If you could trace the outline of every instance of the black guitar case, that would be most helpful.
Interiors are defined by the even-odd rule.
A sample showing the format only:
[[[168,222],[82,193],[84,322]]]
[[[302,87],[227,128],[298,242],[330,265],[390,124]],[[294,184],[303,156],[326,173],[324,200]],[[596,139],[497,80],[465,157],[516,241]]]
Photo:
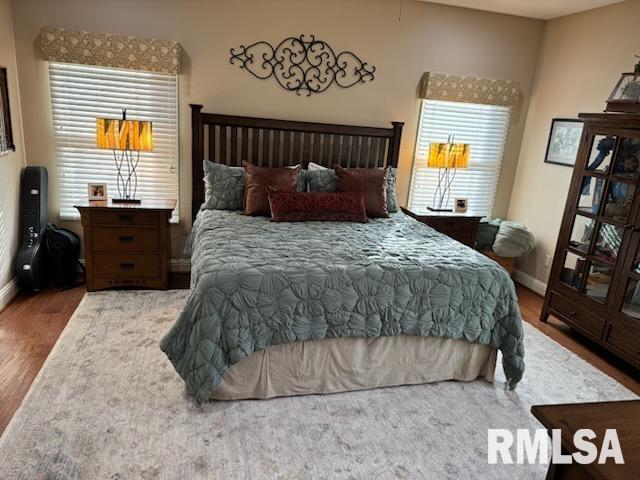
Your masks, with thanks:
[[[48,175],[45,167],[30,167],[24,168],[21,174],[20,220],[21,245],[16,257],[15,272],[20,288],[27,291],[38,291],[46,285],[46,248],[43,241],[44,233],[47,225],[48,193]]]

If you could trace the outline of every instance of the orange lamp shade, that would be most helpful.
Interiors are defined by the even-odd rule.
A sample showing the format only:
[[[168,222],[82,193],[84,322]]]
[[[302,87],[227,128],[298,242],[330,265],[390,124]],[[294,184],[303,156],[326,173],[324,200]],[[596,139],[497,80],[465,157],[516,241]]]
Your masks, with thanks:
[[[427,162],[427,167],[438,168],[467,168],[470,151],[470,144],[438,143],[431,143],[429,150],[429,156]]]
[[[122,150],[131,151],[149,151],[153,150],[152,122],[147,121],[99,118],[96,121],[96,140],[97,148],[102,149]]]

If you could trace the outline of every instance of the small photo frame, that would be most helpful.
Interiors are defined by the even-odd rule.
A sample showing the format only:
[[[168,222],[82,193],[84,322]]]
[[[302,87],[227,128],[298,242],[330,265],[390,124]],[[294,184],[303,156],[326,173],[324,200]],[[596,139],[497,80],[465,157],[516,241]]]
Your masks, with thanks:
[[[544,162],[554,164],[573,167],[576,160],[582,135],[583,125],[583,121],[578,119],[573,119],[553,118]]]
[[[457,213],[466,213],[468,210],[468,198],[454,198],[454,212]]]
[[[107,184],[103,183],[88,183],[88,199],[91,201],[102,201],[108,199],[107,194]]]

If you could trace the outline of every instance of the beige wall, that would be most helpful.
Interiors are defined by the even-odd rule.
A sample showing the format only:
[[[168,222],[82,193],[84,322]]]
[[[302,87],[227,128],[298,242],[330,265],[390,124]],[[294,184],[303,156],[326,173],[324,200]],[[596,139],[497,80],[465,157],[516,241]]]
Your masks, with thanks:
[[[567,167],[543,163],[552,117],[576,117],[579,112],[602,112],[606,100],[622,72],[633,70],[634,54],[639,53],[638,21],[640,17],[640,1],[632,0],[550,21],[546,25],[519,161],[508,214],[509,219],[524,222],[533,232],[537,239],[535,251],[518,265],[521,270],[543,282],[548,281],[549,269],[544,266],[546,255],[553,255],[572,171]]]
[[[24,165],[25,157],[19,96],[18,81],[11,14],[11,8],[9,0],[0,0],[0,66],[7,67],[8,71],[9,93],[14,139],[16,151],[0,157],[0,249],[5,248],[0,254],[0,291],[13,277],[13,259],[17,250],[18,242],[18,232],[19,178],[21,169]]]
[[[29,163],[47,165],[51,180],[50,215],[57,222],[55,158],[51,124],[47,66],[40,58],[37,43],[39,28],[44,25],[178,40],[184,48],[184,71],[180,78],[181,151],[181,214],[184,225],[173,229],[173,238],[181,236],[189,224],[190,190],[190,132],[188,103],[204,103],[205,111],[286,119],[385,126],[391,121],[405,121],[406,129],[402,146],[398,189],[400,202],[404,203],[408,193],[419,103],[416,97],[417,84],[423,71],[436,71],[522,81],[524,88],[523,106],[515,112],[494,212],[502,217],[506,214],[543,27],[541,21],[405,0],[402,21],[398,21],[398,0],[237,0],[233,1],[177,0],[113,0],[106,3],[102,0],[22,0],[14,2],[14,18],[23,103],[23,114]],[[279,41],[284,35],[313,33],[340,49],[352,49],[377,68],[375,82],[345,90],[333,88],[323,94],[308,98],[285,92],[271,81],[260,81],[228,63],[229,48],[257,40]],[[79,222],[66,225],[78,232]],[[182,241],[177,241],[173,252],[177,255]]]

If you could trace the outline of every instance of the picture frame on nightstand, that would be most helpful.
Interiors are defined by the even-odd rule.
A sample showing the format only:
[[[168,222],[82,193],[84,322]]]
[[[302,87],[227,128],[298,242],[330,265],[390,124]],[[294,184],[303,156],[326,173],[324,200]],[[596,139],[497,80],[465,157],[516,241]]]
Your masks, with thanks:
[[[458,198],[454,198],[454,212],[457,213],[466,213],[468,210],[468,198],[460,197],[456,197]]]
[[[107,183],[89,183],[87,187],[88,191],[88,200],[93,201],[104,201],[108,199],[107,192]]]

